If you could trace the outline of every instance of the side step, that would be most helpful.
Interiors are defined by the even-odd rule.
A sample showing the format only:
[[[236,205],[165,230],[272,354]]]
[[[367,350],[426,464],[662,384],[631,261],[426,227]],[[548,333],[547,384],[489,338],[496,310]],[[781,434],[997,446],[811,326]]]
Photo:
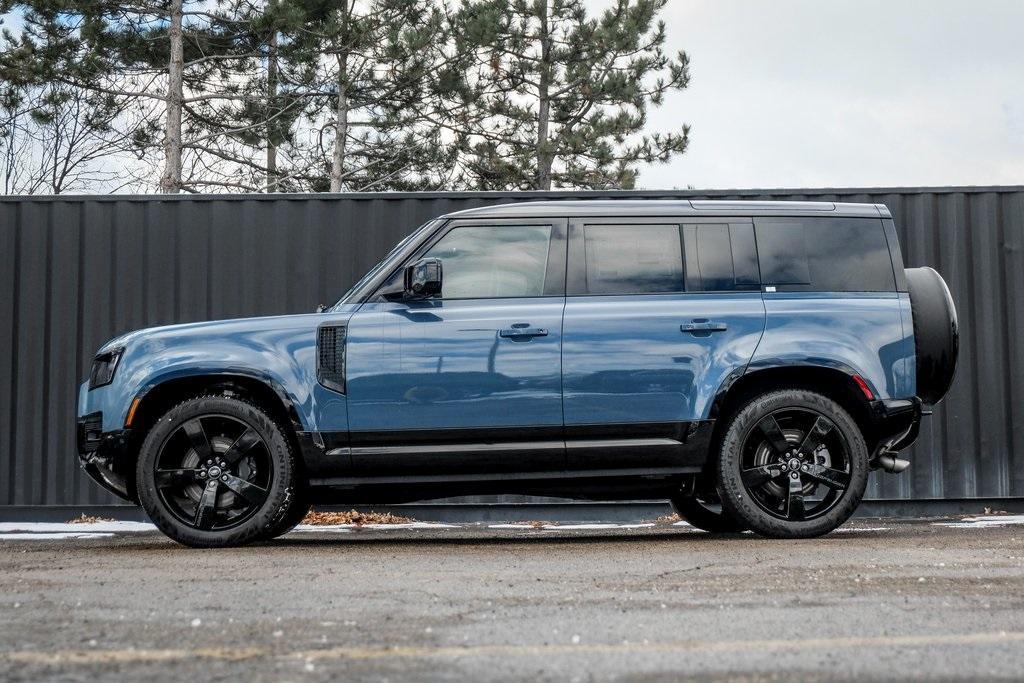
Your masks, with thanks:
[[[699,465],[690,467],[634,468],[595,470],[560,470],[554,471],[421,475],[355,476],[313,478],[308,482],[315,487],[349,487],[371,485],[404,484],[437,484],[465,482],[512,481],[536,481],[566,479],[585,479],[609,477],[628,477],[663,478],[672,476],[699,473],[702,469]]]

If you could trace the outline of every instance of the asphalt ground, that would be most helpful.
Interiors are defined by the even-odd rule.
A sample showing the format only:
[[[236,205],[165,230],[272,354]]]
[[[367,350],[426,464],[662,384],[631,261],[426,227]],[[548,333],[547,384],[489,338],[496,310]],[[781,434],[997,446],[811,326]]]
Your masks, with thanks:
[[[0,681],[169,680],[323,681],[490,680],[640,680],[1023,679],[1024,669],[1024,517],[985,517],[968,520],[857,520],[821,540],[766,541],[751,535],[715,536],[680,525],[533,528],[478,525],[307,529],[265,545],[217,551],[184,549],[145,527],[75,525],[72,538],[68,529],[0,524]]]

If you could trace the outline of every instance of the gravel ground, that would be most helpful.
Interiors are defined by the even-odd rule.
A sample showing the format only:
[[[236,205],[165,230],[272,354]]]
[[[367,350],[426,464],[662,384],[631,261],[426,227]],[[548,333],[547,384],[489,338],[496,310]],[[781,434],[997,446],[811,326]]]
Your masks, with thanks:
[[[748,535],[714,536],[679,525],[538,528],[476,525],[305,529],[263,546],[217,551],[186,550],[144,527],[76,525],[71,539],[67,529],[0,525],[0,681],[173,679],[271,681],[366,680],[676,680],[680,678],[752,680],[889,679],[1022,679],[1024,664],[1024,517],[987,517],[974,520],[859,520],[824,538],[804,541],[769,541]]]

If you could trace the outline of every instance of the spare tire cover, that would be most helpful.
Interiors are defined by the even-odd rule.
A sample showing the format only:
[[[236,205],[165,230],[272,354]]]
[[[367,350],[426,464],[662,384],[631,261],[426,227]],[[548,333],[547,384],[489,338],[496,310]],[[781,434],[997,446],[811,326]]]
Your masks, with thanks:
[[[953,380],[957,363],[959,340],[958,320],[954,303],[944,279],[933,268],[921,267],[905,269],[911,302],[916,354],[916,378],[917,394],[925,403],[934,404],[941,400],[947,392]]]

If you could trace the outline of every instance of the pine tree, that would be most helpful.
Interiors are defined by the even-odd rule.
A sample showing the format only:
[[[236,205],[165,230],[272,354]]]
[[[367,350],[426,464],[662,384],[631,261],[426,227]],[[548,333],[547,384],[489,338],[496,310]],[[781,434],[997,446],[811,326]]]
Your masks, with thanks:
[[[239,18],[249,7],[245,0],[223,0],[212,3],[205,0],[32,0],[6,3],[24,12],[25,30],[20,36],[11,37],[12,46],[0,59],[0,70],[34,83],[54,83],[131,103],[134,114],[111,124],[132,126],[124,131],[139,159],[151,159],[158,149],[162,160],[158,187],[161,192],[198,191],[212,186],[226,188],[240,186],[232,177],[233,170],[217,167],[222,160],[207,152],[216,141],[241,134],[250,124],[216,116],[222,103],[245,101],[250,97],[238,87],[239,75],[249,73],[260,56],[259,46],[253,43],[249,23]]]
[[[432,0],[293,0],[281,9],[282,38],[277,49],[279,61],[278,81],[284,98],[306,98],[305,120],[298,126],[305,139],[297,139],[291,151],[293,164],[305,172],[290,174],[303,187],[317,191],[342,191],[437,188],[445,186],[454,163],[453,136],[444,137],[441,126],[430,120],[435,82],[452,68],[444,53],[445,43],[443,16]]]
[[[94,93],[54,81],[40,81],[18,69],[5,69],[0,61],[0,192],[7,194],[53,194],[100,190],[115,191],[137,179],[130,170],[108,162],[108,158],[124,149],[127,141],[112,123],[128,119],[127,100],[102,93]],[[19,40],[6,28],[0,38],[0,54],[7,55]]]
[[[294,131],[304,111],[305,98],[290,96],[282,71],[285,67],[279,55],[279,45],[301,11],[289,0],[254,1],[246,3],[235,3],[231,17],[235,25],[236,48],[249,56],[246,73],[235,74],[229,83],[236,96],[228,99],[207,101],[193,109],[198,121],[212,133],[199,142],[191,145],[199,154],[226,162],[238,187],[250,191],[279,192],[291,179],[279,169],[280,160],[294,142]],[[225,130],[225,135],[215,135],[217,130]]]
[[[463,161],[467,183],[479,189],[624,188],[634,188],[639,164],[667,161],[687,148],[689,127],[683,124],[673,132],[645,134],[648,107],[661,105],[666,92],[684,89],[688,83],[688,57],[682,50],[670,57],[665,50],[666,36],[664,23],[656,18],[668,0],[618,0],[598,17],[590,17],[583,0],[482,0],[465,3],[458,17],[457,52],[473,56],[465,81],[466,101],[473,103],[473,113],[460,122],[469,135],[470,151]]]
[[[248,122],[237,135],[217,140],[217,149],[205,149],[207,154],[234,158],[239,168],[250,172],[249,185],[262,184],[267,191],[341,191],[443,188],[454,165],[454,134],[442,135],[443,128],[429,119],[440,99],[433,96],[442,77],[453,69],[446,55],[443,17],[433,0],[271,0],[252,5],[247,16],[253,41],[263,46],[259,68],[239,81],[244,100],[222,103],[207,118]]]

